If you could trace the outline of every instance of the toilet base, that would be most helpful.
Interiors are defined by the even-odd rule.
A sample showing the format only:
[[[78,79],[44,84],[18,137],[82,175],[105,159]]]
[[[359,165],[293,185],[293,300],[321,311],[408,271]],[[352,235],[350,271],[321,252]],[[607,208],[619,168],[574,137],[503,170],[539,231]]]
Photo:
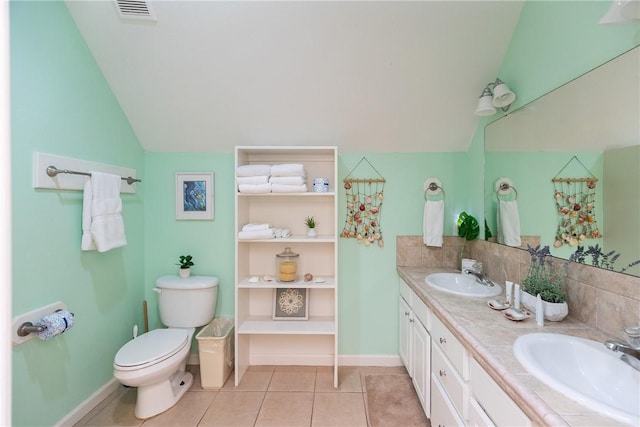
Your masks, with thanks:
[[[142,419],[149,418],[167,410],[176,404],[193,383],[193,377],[191,373],[180,370],[170,378],[152,385],[138,387],[135,409],[135,417]]]

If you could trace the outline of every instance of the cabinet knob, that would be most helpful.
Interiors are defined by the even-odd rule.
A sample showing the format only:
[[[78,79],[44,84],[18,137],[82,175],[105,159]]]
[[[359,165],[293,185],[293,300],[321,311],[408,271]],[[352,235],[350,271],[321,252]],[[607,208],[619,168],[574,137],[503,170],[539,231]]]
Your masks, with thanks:
[[[442,337],[441,338],[440,336],[439,341],[441,344],[446,344],[447,340],[446,342],[446,338]]]
[[[405,316],[408,316],[409,314],[410,313],[406,311],[404,312]]]
[[[444,370],[439,370],[439,375],[442,377],[446,377],[446,371]]]
[[[409,321],[410,323],[414,323],[414,319],[412,317]]]

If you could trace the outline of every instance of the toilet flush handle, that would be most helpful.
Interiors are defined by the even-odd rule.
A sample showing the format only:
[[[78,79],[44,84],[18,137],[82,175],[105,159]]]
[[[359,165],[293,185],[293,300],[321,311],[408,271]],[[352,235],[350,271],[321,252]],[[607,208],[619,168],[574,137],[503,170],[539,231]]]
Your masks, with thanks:
[[[152,290],[158,293],[160,293],[163,291],[159,288],[155,287],[156,288],[152,288]]]

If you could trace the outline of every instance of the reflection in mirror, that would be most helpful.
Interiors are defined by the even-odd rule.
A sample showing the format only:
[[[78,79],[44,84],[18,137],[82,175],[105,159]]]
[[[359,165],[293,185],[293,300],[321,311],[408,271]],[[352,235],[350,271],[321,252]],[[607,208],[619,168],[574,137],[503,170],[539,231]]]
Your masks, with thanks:
[[[496,236],[498,198],[495,190],[496,180],[507,176],[518,191],[517,202],[521,236],[540,236],[541,246],[550,245],[553,256],[569,259],[580,246],[586,252],[591,246],[596,255],[583,254],[578,261],[615,271],[640,276],[640,264],[633,265],[634,261],[640,260],[640,95],[640,47],[631,50],[486,126],[485,131],[485,215],[489,229]],[[583,228],[576,226],[572,231],[576,238],[570,244],[565,240],[560,248],[557,239],[558,229],[570,216],[564,217],[558,210],[571,202],[570,197],[582,194],[575,184],[568,184],[559,201],[554,198],[556,190],[552,181],[560,173],[562,178],[597,178],[593,192],[594,201],[588,214],[583,220],[595,222],[600,233],[583,233]],[[598,256],[598,250],[609,257]]]

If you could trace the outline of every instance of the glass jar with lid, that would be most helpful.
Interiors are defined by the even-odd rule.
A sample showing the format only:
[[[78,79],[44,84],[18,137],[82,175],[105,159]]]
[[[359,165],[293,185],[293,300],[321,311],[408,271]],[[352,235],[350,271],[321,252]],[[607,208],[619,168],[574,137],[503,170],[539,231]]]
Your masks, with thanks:
[[[277,281],[283,283],[294,282],[298,280],[298,272],[299,254],[292,251],[290,247],[286,247],[283,252],[276,254],[276,261]]]

